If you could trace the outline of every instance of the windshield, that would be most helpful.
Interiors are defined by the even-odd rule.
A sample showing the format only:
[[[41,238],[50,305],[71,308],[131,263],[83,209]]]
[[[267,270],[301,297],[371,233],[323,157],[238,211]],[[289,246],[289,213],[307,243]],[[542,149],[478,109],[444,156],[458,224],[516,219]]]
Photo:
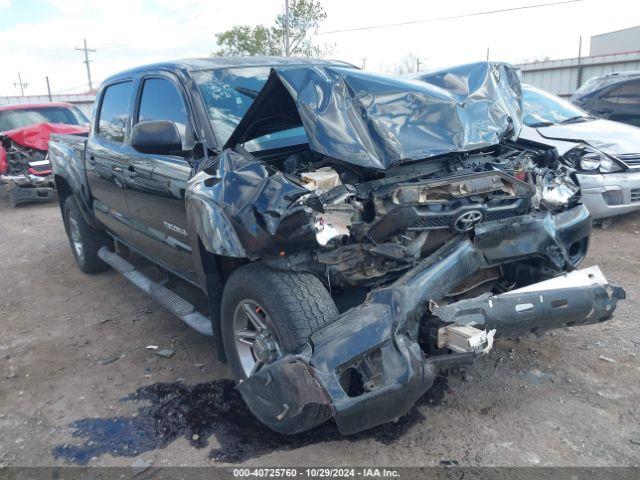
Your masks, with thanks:
[[[220,145],[224,145],[265,83],[270,73],[270,67],[242,67],[234,68],[214,69],[194,72],[193,76],[203,97],[207,112],[218,141]],[[263,150],[285,146],[306,143],[307,139],[303,128],[299,127],[262,136],[248,142],[243,146],[250,151]]]
[[[0,111],[0,132],[21,128],[40,123],[53,123],[71,125],[81,125],[88,124],[89,120],[78,108],[58,106],[56,107],[42,107]]]
[[[568,120],[589,118],[588,114],[574,105],[554,95],[532,87],[526,86],[523,90],[524,122],[528,126],[533,127],[548,124],[553,124],[565,122]]]

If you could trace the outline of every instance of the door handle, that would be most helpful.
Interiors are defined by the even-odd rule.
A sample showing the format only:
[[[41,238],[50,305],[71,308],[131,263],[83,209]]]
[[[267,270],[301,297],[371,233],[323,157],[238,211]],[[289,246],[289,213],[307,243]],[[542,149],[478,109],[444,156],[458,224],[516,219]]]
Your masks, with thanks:
[[[133,178],[137,176],[137,173],[134,166],[133,165],[129,165],[127,168],[127,171],[126,176],[129,178]]]

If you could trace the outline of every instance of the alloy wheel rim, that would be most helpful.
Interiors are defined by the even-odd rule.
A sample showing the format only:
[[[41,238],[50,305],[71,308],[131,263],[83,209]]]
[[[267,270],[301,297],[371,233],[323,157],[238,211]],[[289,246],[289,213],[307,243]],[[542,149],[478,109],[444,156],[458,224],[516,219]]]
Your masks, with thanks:
[[[72,214],[69,218],[69,228],[71,239],[72,245],[77,256],[81,261],[83,258],[83,248],[79,226],[77,221]]]
[[[281,350],[276,339],[269,326],[271,322],[267,313],[258,302],[250,299],[244,299],[237,304],[234,314],[233,324],[234,340],[237,352],[245,377],[249,377],[263,365],[273,361],[281,356]]]

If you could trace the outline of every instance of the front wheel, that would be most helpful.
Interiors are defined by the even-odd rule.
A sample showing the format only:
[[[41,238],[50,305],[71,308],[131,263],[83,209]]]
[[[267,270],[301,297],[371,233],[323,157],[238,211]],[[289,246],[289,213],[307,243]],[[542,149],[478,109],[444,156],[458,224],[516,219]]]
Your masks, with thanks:
[[[230,276],[223,293],[221,315],[222,338],[226,354],[236,380],[243,381],[263,366],[287,354],[299,352],[301,348],[307,345],[312,334],[336,319],[338,312],[331,296],[319,279],[310,273],[276,271],[259,262],[241,267]],[[318,405],[308,409],[295,425],[287,425],[285,433],[294,433],[307,430],[326,421],[331,416],[328,408]],[[259,418],[259,412],[253,412]]]
[[[113,242],[110,237],[104,232],[94,229],[87,223],[82,214],[74,196],[70,196],[64,201],[63,214],[63,219],[66,231],[74,258],[81,271],[89,274],[101,272],[106,270],[110,267],[100,259],[98,255],[98,250],[104,246],[111,247]]]

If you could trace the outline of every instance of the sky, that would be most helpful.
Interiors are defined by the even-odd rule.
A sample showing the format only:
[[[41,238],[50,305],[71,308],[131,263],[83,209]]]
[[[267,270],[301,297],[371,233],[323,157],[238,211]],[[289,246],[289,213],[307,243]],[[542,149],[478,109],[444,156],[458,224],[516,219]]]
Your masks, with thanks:
[[[130,67],[170,59],[207,56],[216,49],[215,35],[238,24],[269,25],[284,8],[284,0],[235,0],[231,2],[209,0],[0,0],[0,95],[19,95],[18,71],[27,85],[24,94],[45,94],[48,75],[53,93],[80,93],[89,89],[83,53],[74,49],[82,46],[83,37],[96,52],[90,53],[91,71],[94,86],[109,75]],[[485,59],[489,48],[490,59],[515,63],[548,57],[553,59],[577,57],[579,38],[583,36],[583,55],[588,54],[589,36],[638,25],[640,21],[640,2],[625,0],[585,0],[574,3],[464,18],[432,21],[437,18],[537,4],[549,3],[555,0],[450,0],[446,1],[398,0],[384,2],[372,0],[320,0],[328,16],[313,39],[331,50],[330,57],[347,61],[373,71],[392,72],[408,58],[420,58],[421,71]],[[337,30],[417,20],[432,20],[411,25],[338,33],[329,33]]]

